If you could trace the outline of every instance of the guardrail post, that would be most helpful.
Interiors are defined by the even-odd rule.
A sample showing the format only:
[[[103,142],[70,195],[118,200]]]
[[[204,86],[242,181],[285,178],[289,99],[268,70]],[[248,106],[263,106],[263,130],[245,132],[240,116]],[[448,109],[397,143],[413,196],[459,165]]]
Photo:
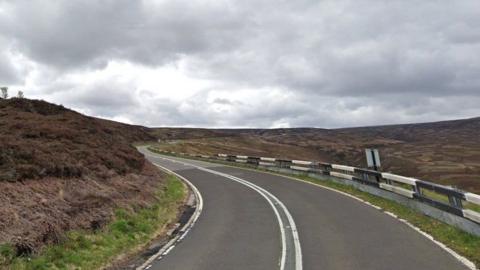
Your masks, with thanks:
[[[459,198],[455,196],[449,195],[451,196],[448,196],[449,201],[451,205],[458,208],[463,209],[462,200]]]
[[[377,181],[380,182],[380,179],[384,179],[387,184],[392,185],[392,181],[390,179],[382,178],[384,177],[378,178],[377,176]]]
[[[421,189],[415,184],[413,187],[413,191],[416,193],[414,194],[421,195]]]
[[[350,166],[313,161],[294,160],[259,157],[240,156],[224,154],[219,154],[215,157],[199,155],[206,158],[218,158],[229,162],[244,161],[249,164],[287,169],[302,173],[309,173],[309,172],[337,177],[360,182],[363,184],[369,185],[401,195],[431,206],[448,213],[468,219],[480,225],[480,212],[470,209],[464,209],[462,200],[476,205],[480,205],[480,195],[475,194],[462,191],[453,187],[441,185],[417,179],[369,169],[358,168]],[[439,199],[435,194],[443,196]],[[170,154],[176,154],[173,152],[166,152]],[[440,218],[440,220],[449,220]],[[197,156],[191,154],[189,156]]]
[[[369,175],[367,173],[363,172],[362,174],[361,172],[361,176],[364,181],[369,181]]]

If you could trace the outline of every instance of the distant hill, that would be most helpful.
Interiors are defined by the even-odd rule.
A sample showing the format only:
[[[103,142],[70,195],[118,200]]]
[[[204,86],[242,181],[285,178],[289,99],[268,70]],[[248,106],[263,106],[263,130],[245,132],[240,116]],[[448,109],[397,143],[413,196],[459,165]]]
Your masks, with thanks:
[[[434,139],[447,140],[449,141],[453,139],[457,141],[468,140],[472,140],[480,141],[479,136],[474,136],[480,134],[480,117],[475,118],[436,122],[413,124],[377,126],[339,129],[341,131],[356,134],[361,134],[364,136],[378,136],[409,142],[424,141]]]
[[[65,231],[73,229],[97,229],[111,219],[114,209],[121,207],[133,209],[153,203],[156,187],[163,184],[163,175],[151,166],[131,144],[140,141],[158,141],[162,148],[173,151],[210,154],[225,153],[316,160],[365,167],[364,148],[375,147],[380,149],[382,160],[383,170],[459,187],[466,190],[480,193],[480,118],[430,123],[338,129],[301,128],[291,129],[238,129],[150,128],[128,125],[86,116],[60,106],[37,100],[12,98],[5,100],[0,98],[0,206],[0,243],[20,239],[38,247],[54,242]]]
[[[451,185],[475,192],[480,192],[480,118],[415,124],[364,127],[337,129],[300,128],[284,129],[226,129],[214,130],[216,135],[211,137],[188,136],[189,131],[196,135],[197,129],[182,130],[182,140],[174,143],[164,144],[163,148],[180,152],[207,153],[226,153],[316,160],[365,167],[364,149],[371,147],[380,148],[383,170],[444,184]]]
[[[208,138],[221,137],[233,136],[236,134],[230,134],[221,130],[208,129],[196,128],[170,128],[167,127],[163,128],[158,128],[150,129],[150,134],[160,140],[170,140],[193,139]]]
[[[72,229],[98,229],[111,218],[114,210],[119,207],[134,208],[154,203],[156,187],[162,184],[163,175],[153,168],[131,144],[136,141],[156,141],[147,128],[127,125],[85,116],[63,107],[38,100],[13,98],[0,101],[0,243],[11,242],[18,237],[36,247],[40,247],[56,240],[64,231]]]

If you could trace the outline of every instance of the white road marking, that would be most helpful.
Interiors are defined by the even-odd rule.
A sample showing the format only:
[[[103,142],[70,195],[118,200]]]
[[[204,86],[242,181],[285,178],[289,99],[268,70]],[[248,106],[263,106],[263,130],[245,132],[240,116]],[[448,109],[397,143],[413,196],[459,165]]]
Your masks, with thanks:
[[[287,254],[286,231],[285,232],[283,221],[279,212],[279,211],[275,205],[279,205],[282,211],[287,218],[291,231],[295,251],[295,270],[302,270],[303,268],[302,255],[300,241],[297,229],[293,218],[288,210],[284,204],[275,196],[269,192],[262,188],[252,183],[240,178],[230,175],[216,171],[205,168],[192,164],[179,161],[175,161],[184,165],[193,167],[200,170],[224,177],[242,184],[254,190],[266,199],[271,206],[278,220],[279,226],[281,232],[282,248],[282,253],[280,263],[280,270],[285,270],[286,260]],[[170,161],[174,161],[168,158],[156,156],[155,157]]]
[[[203,198],[201,194],[197,188],[189,181],[185,178],[178,174],[164,167],[154,163],[154,165],[169,173],[174,175],[186,183],[190,187],[194,194],[196,198],[197,203],[196,208],[194,213],[188,222],[184,225],[182,229],[180,229],[180,234],[176,236],[172,239],[163,247],[155,254],[149,258],[146,262],[140,266],[135,269],[137,270],[144,270],[148,269],[152,266],[151,263],[156,260],[159,260],[164,257],[162,256],[167,254],[175,247],[175,243],[181,241],[190,230],[194,226],[202,212],[203,208]]]
[[[335,192],[353,199],[365,204],[378,210],[398,220],[408,226],[428,239],[455,258],[469,269],[472,270],[478,270],[474,263],[468,259],[462,256],[442,243],[434,239],[434,237],[407,221],[398,217],[394,214],[390,212],[386,211],[382,208],[362,199],[345,192],[337,190],[333,188],[328,187],[300,179],[284,175],[274,173],[270,172],[262,172],[269,174],[285,178],[292,180],[301,182],[321,188],[329,190]],[[255,171],[257,170],[251,169],[245,169],[248,170]]]
[[[444,244],[434,239],[434,237],[407,221],[399,218],[391,216],[413,229],[420,234],[428,239],[455,258],[469,269],[472,270],[478,270],[478,269],[473,262],[457,253],[457,252],[451,249]],[[384,213],[387,213],[382,208],[362,199],[345,192],[337,190],[333,188],[328,187],[293,177],[271,172],[265,171],[261,171],[264,173],[273,175],[292,180],[301,182],[321,188],[329,190],[351,198],[365,204],[378,210]],[[255,169],[243,168],[241,169],[258,172],[259,171]],[[222,164],[224,166],[235,168],[239,167]],[[159,157],[158,155],[154,157]]]
[[[176,246],[174,245],[173,245],[169,247],[162,255],[166,255]]]

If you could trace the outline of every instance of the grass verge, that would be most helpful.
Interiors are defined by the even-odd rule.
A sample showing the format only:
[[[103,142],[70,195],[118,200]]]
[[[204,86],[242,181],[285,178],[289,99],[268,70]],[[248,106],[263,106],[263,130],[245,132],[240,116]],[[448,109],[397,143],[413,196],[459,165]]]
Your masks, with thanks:
[[[427,216],[415,210],[393,201],[388,200],[359,190],[354,187],[327,180],[321,180],[304,175],[296,175],[273,172],[253,166],[240,163],[235,163],[220,161],[214,161],[198,158],[189,158],[190,159],[201,160],[245,169],[254,170],[301,180],[345,192],[379,207],[386,211],[393,213],[400,218],[405,220],[432,236],[436,240],[444,244],[459,254],[465,257],[474,263],[480,269],[480,237],[470,234],[452,226]],[[150,148],[148,149],[161,154],[165,154]]]
[[[186,190],[182,182],[174,176],[169,175],[166,184],[157,193],[157,202],[149,208],[145,208],[134,213],[127,212],[123,209],[117,209],[114,220],[102,230],[96,233],[83,231],[72,231],[67,234],[63,243],[46,247],[37,257],[15,257],[15,252],[10,245],[0,245],[0,269],[23,270],[66,269],[97,269],[107,265],[120,255],[132,253],[154,238],[170,223],[176,219],[179,207],[183,202],[186,195]]]

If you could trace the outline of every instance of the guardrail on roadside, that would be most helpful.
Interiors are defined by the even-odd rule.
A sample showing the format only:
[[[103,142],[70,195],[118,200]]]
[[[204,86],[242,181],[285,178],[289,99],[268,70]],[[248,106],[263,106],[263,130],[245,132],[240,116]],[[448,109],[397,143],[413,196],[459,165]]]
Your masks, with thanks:
[[[181,155],[207,159],[212,159],[247,164],[256,166],[281,168],[296,171],[303,173],[310,173],[335,177],[356,182],[394,193],[413,200],[426,204],[443,211],[473,221],[480,226],[480,212],[471,209],[480,209],[480,195],[463,191],[458,189],[412,178],[385,172],[380,172],[372,170],[343,165],[326,163],[315,161],[292,160],[280,159],[268,157],[254,157],[242,155],[236,155],[220,154],[211,156],[205,155],[197,155],[178,153]],[[176,153],[165,151],[159,151],[168,154],[176,154]]]

